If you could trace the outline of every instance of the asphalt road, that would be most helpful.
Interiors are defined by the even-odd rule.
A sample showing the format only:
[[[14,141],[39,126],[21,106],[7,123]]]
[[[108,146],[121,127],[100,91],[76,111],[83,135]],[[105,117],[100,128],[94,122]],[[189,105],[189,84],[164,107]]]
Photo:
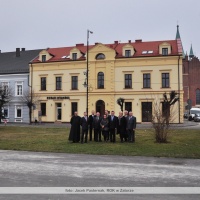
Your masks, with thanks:
[[[29,152],[7,151],[0,150],[0,187],[200,187],[200,159],[187,159],[165,158],[141,157],[111,156],[84,155],[80,155],[60,153],[41,153]],[[145,199],[152,200],[164,199],[177,200],[181,199],[186,200],[195,200],[200,199],[200,195],[161,195],[143,195],[129,194],[125,195],[119,194],[85,194],[81,195],[63,194],[25,194],[21,195],[1,194],[0,199],[10,200],[8,199],[21,200],[25,199],[32,200],[40,199],[51,200],[60,200],[64,199],[81,200],[85,199],[89,200],[118,199],[130,200],[132,199],[141,200]]]

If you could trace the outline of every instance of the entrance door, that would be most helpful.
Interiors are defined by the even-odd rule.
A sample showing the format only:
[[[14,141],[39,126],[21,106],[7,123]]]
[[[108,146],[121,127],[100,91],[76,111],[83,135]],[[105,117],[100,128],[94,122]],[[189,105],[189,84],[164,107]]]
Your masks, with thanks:
[[[96,103],[96,112],[100,112],[100,114],[102,117],[105,111],[105,102],[102,100],[98,100]]]
[[[57,113],[56,111],[57,116],[57,120],[59,120],[59,122],[62,118],[62,110],[61,103],[57,103]]]
[[[142,102],[142,122],[151,122],[152,116],[152,102]]]

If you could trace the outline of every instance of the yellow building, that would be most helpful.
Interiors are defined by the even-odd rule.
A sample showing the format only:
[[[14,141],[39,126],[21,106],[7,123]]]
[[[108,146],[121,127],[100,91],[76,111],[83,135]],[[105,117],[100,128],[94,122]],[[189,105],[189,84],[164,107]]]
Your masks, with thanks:
[[[88,107],[89,113],[93,110],[99,111],[102,115],[105,109],[115,111],[117,116],[120,108],[116,102],[119,97],[125,98],[124,109],[131,110],[137,118],[137,122],[149,122],[155,103],[159,103],[162,110],[163,93],[174,90],[180,93],[180,101],[176,103],[174,109],[176,113],[174,123],[183,123],[183,97],[182,74],[182,50],[181,41],[179,40],[160,41],[144,42],[138,39],[134,42],[120,43],[116,41],[112,44],[105,44],[97,43],[89,46],[88,61]],[[33,120],[41,115],[42,122],[69,122],[73,112],[77,110],[81,117],[86,109],[86,89],[83,85],[86,79],[87,55],[87,48],[82,44],[78,44],[73,47],[51,48],[41,51],[37,58],[30,63],[30,75],[34,94],[40,96],[39,102],[33,114]]]

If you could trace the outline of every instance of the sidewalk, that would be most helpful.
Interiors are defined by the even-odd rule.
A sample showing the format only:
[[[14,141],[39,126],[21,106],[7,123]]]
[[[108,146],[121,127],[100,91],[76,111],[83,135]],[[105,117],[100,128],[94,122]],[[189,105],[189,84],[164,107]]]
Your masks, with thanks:
[[[36,123],[38,124],[32,123],[31,125],[27,123],[14,123],[9,122],[6,126],[11,126],[28,127],[38,127],[55,128],[53,127],[57,128],[61,128],[70,127],[70,123]],[[171,124],[171,127],[175,128],[179,128],[196,126],[200,123],[197,123],[192,121],[184,120],[184,123],[182,124]],[[149,122],[147,123],[138,123],[137,125],[137,129],[145,129],[152,128],[152,124]],[[0,126],[5,126],[4,123],[1,123]]]

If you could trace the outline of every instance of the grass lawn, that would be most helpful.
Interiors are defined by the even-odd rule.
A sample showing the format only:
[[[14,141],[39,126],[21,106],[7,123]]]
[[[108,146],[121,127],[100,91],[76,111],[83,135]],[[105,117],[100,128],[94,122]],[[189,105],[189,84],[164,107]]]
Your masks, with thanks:
[[[169,143],[165,144],[159,144],[155,143],[153,131],[150,129],[145,130],[141,129],[136,131],[136,143],[120,143],[118,134],[117,136],[117,141],[115,144],[111,143],[103,143],[90,142],[86,144],[72,143],[68,141],[69,129],[67,128],[57,128],[35,127],[18,127],[0,126],[0,150],[16,150],[31,151],[54,152],[77,153],[90,154],[113,155],[141,156],[171,157],[190,158],[200,158],[200,135],[199,130],[172,130],[169,137]]]

